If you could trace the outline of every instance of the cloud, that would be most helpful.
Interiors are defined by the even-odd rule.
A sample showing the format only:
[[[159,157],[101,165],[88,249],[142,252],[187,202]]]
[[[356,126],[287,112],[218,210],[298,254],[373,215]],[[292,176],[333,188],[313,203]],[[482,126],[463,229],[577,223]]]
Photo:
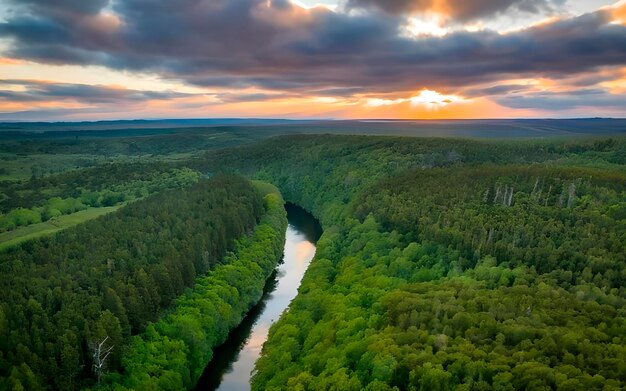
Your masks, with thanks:
[[[92,14],[97,14],[109,4],[110,0],[91,0],[87,1],[83,0],[56,0],[52,1],[48,0],[20,0],[19,4],[26,7],[35,12],[46,12],[54,14],[64,13],[83,14],[87,15]]]
[[[579,90],[556,92],[543,91],[512,95],[503,95],[496,98],[496,102],[506,107],[517,109],[539,109],[548,112],[561,111],[585,108],[601,107],[605,110],[613,109],[619,111],[626,107],[626,96],[610,94],[608,91],[601,89],[586,89],[584,90]]]
[[[85,109],[57,108],[59,109],[48,109],[26,110],[10,112],[0,112],[0,120],[3,121],[48,121],[53,118],[58,120],[67,119],[72,119],[73,115],[85,115]],[[96,110],[92,109],[88,109],[89,113],[96,113],[100,114],[104,112],[100,109]]]
[[[229,103],[252,102],[261,102],[282,99],[295,98],[299,98],[300,96],[295,94],[281,93],[274,93],[270,94],[266,93],[245,93],[241,94],[235,93],[219,93],[214,95],[220,102]]]
[[[567,19],[561,19],[506,34],[489,31],[459,31],[440,37],[428,36],[412,38],[401,34],[404,18],[399,14],[418,5],[424,9],[433,1],[398,1],[350,0],[353,7],[389,7],[388,13],[360,12],[355,13],[335,12],[322,7],[306,9],[285,0],[157,0],[93,1],[66,0],[53,2],[42,0],[12,0],[16,11],[0,27],[0,34],[10,37],[12,44],[3,56],[56,64],[96,64],[115,69],[156,73],[164,77],[203,87],[241,89],[253,87],[264,91],[262,96],[224,95],[225,100],[273,99],[273,94],[335,96],[347,97],[358,94],[409,96],[426,87],[449,94],[472,89],[478,94],[479,86],[505,79],[536,77],[555,79],[575,76],[588,77],[596,71],[626,64],[626,25],[612,23],[614,11],[604,10]],[[546,0],[502,1],[448,0],[451,15],[461,21],[514,8],[530,11],[559,3]],[[65,86],[53,91],[50,87],[31,87],[30,94],[39,96],[78,93]],[[83,94],[85,100],[113,100],[118,91],[97,91]],[[126,92],[126,100],[133,96],[133,92]]]
[[[611,71],[605,70],[601,72],[553,80],[545,79],[533,79],[499,83],[473,87],[463,90],[462,95],[469,98],[480,97],[486,97],[504,107],[518,110],[523,109],[539,110],[545,113],[569,111],[573,112],[578,109],[583,109],[579,112],[592,113],[600,111],[616,116],[622,116],[623,109],[626,105],[626,98],[619,90],[619,86],[622,82],[621,74],[624,70],[615,69]],[[617,87],[614,91],[612,87]]]
[[[125,102],[141,102],[151,100],[168,100],[188,97],[192,95],[169,91],[164,92],[158,91],[143,91],[128,89],[121,87],[58,83],[53,83],[40,81],[18,80],[0,80],[0,101],[17,102],[41,102],[71,100],[87,104],[111,104],[118,105]]]
[[[552,13],[563,4],[565,0],[347,0],[347,8],[374,9],[397,15],[436,13],[457,21],[469,21],[489,17],[509,11],[519,11],[536,14],[541,13]]]
[[[612,20],[616,23],[626,24],[626,1],[622,0],[614,5],[611,9],[610,11],[612,16]]]
[[[478,97],[500,95],[504,95],[509,94],[516,93],[527,90],[529,87],[528,85],[520,84],[503,84],[499,85],[481,88],[474,88],[468,89],[463,91],[463,95],[469,97]]]

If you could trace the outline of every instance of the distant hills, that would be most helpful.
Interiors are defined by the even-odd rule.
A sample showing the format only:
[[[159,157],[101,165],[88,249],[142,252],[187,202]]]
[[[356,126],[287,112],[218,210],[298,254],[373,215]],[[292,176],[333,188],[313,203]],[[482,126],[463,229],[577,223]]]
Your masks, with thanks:
[[[24,132],[29,134],[38,133],[38,137],[77,136],[115,137],[121,135],[153,135],[178,133],[191,131],[198,132],[203,128],[211,128],[214,132],[218,127],[222,131],[258,131],[272,135],[302,133],[309,134],[323,133],[342,134],[385,135],[428,137],[531,138],[575,136],[626,135],[626,119],[589,118],[585,119],[512,119],[458,120],[393,120],[375,119],[353,120],[305,120],[225,118],[221,119],[175,119],[100,121],[90,122],[0,122],[0,132],[5,137],[24,137]]]

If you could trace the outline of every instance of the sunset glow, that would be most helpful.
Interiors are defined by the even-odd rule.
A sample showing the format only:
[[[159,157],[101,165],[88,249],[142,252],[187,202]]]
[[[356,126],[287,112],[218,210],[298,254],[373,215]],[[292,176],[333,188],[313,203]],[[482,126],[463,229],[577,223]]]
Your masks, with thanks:
[[[475,118],[623,116],[626,49],[626,2],[575,0],[563,1],[542,0],[527,8],[521,0],[494,4],[473,0],[459,8],[453,0],[390,2],[375,0],[274,1],[247,0],[234,3],[223,0],[182,1],[174,14],[165,0],[145,9],[142,1],[99,0],[83,5],[74,1],[10,0],[0,10],[0,120],[70,120],[91,119],[187,117],[384,118]]]
[[[418,38],[421,36],[436,36],[440,37],[445,35],[449,33],[448,29],[443,28],[437,18],[428,18],[431,20],[426,20],[422,18],[410,18],[408,24],[406,28],[409,35],[410,36]]]

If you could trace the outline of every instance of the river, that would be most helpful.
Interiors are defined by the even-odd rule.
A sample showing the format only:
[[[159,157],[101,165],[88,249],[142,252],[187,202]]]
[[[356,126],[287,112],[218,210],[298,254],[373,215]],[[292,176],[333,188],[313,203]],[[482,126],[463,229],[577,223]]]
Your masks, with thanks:
[[[214,357],[207,367],[196,385],[196,390],[240,391],[250,389],[250,375],[259,356],[270,327],[279,317],[296,295],[302,278],[316,252],[316,243],[322,232],[320,225],[314,217],[298,206],[287,203],[288,225],[283,259],[266,285],[262,299],[248,314],[239,326],[231,332],[226,342],[214,350]]]

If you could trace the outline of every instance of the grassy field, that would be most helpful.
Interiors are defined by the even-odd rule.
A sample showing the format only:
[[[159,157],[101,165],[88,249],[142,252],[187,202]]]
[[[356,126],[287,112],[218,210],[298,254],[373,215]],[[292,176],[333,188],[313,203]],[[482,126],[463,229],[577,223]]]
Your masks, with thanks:
[[[97,208],[91,208],[71,214],[57,217],[46,222],[30,225],[0,234],[0,251],[25,241],[51,234],[61,230],[114,211],[125,205],[121,204],[116,206]]]

